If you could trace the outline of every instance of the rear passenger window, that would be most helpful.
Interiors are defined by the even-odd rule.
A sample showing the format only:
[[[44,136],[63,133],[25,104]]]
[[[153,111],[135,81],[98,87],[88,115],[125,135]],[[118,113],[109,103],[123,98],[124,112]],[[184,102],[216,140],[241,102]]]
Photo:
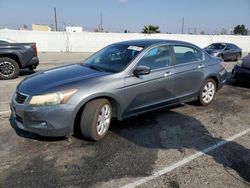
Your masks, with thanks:
[[[176,64],[183,64],[193,62],[199,61],[203,60],[203,53],[201,51],[194,48],[183,46],[173,46],[174,53],[176,61]]]
[[[152,49],[141,58],[137,65],[142,65],[150,67],[151,70],[153,70],[166,67],[169,66],[170,60],[170,53],[169,46],[160,46]]]

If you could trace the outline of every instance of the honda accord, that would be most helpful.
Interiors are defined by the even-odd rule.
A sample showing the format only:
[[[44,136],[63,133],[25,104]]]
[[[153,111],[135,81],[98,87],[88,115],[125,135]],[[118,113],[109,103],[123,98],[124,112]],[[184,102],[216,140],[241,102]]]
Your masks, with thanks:
[[[26,78],[18,85],[10,103],[12,113],[11,116],[17,126],[21,129],[44,136],[68,136],[72,134],[77,130],[87,139],[95,140],[99,140],[105,136],[113,118],[120,120],[153,110],[168,106],[191,101],[197,101],[202,105],[209,105],[213,100],[217,91],[223,86],[226,80],[226,72],[222,59],[211,56],[195,45],[186,42],[165,40],[134,40],[112,44],[102,49],[87,59],[83,63],[77,64],[73,64],[40,72]]]

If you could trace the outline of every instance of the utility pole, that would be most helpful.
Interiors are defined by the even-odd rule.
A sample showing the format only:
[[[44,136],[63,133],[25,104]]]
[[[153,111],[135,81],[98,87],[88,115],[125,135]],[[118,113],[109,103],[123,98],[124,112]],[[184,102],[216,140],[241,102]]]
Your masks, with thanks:
[[[101,11],[100,18],[100,32],[103,32],[103,22],[102,13]]]
[[[54,7],[54,13],[55,25],[55,29],[57,32],[57,20],[56,7]]]
[[[184,34],[184,16],[182,19],[182,34]]]

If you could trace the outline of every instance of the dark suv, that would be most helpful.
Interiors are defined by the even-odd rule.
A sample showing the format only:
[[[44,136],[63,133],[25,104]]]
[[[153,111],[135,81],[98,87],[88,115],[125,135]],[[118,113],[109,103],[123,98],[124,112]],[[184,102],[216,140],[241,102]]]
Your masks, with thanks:
[[[109,127],[112,117],[120,120],[146,112],[168,106],[190,101],[198,100],[201,105],[207,105],[211,103],[214,98],[216,91],[222,87],[226,80],[226,71],[223,65],[222,59],[210,56],[201,49],[194,45],[186,42],[162,40],[137,40],[122,42],[110,45],[91,56],[84,63],[65,66],[37,73],[23,80],[18,86],[11,102],[12,116],[15,122],[19,128],[42,135],[49,136],[66,136],[72,134],[75,130],[80,130],[84,137],[93,140],[98,140],[105,136]]]

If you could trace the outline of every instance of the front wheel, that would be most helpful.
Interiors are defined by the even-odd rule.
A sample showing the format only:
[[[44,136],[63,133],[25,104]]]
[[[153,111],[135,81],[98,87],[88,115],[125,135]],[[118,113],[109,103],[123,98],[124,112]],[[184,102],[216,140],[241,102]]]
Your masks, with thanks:
[[[82,113],[80,125],[81,132],[83,136],[84,137],[91,140],[97,141],[101,139],[107,134],[109,126],[110,126],[112,115],[112,109],[111,105],[109,101],[105,99],[97,99],[92,101],[91,101],[86,104]]]
[[[198,100],[201,105],[205,106],[210,104],[213,100],[215,96],[216,90],[216,84],[214,80],[210,78],[210,79],[207,80],[203,85],[200,91]]]
[[[0,58],[0,79],[6,80],[9,79],[13,79],[17,77],[18,77],[19,71],[20,71],[19,66],[15,60],[8,58],[2,57],[4,58]]]

